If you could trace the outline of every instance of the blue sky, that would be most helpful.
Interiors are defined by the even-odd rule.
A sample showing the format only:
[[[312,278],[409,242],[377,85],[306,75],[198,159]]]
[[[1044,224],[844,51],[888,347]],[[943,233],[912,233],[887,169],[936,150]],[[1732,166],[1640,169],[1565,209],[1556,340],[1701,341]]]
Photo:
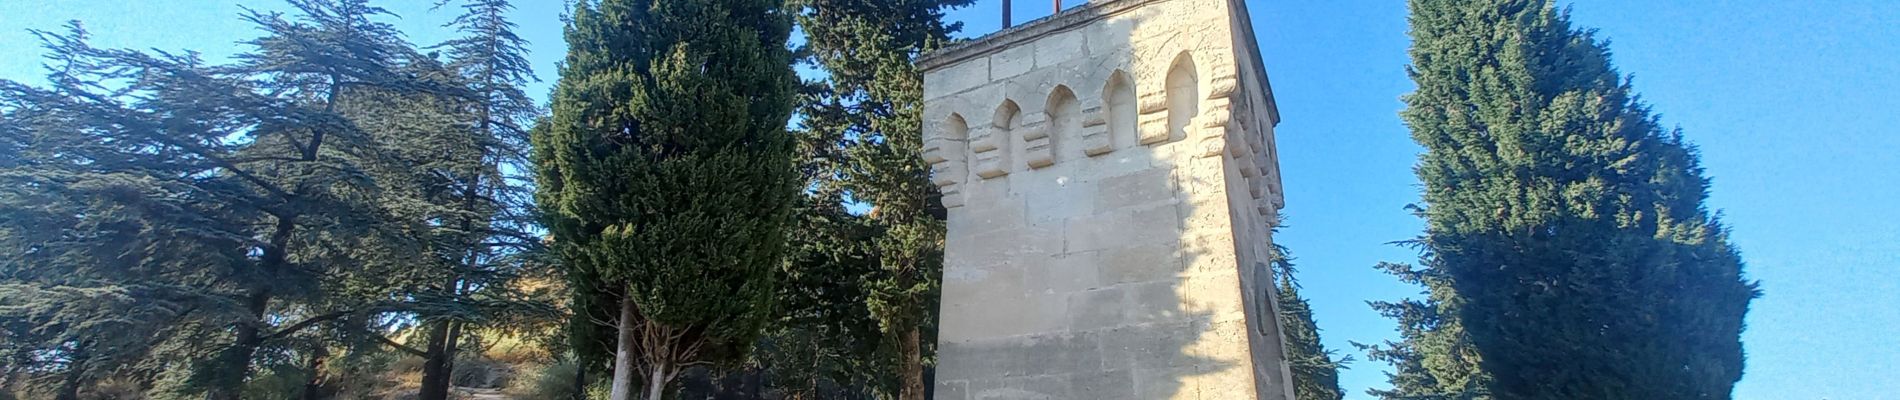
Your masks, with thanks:
[[[1749,278],[1760,280],[1766,295],[1754,303],[1743,338],[1750,362],[1735,394],[1738,399],[1900,399],[1900,247],[1900,103],[1900,2],[1888,0],[1584,0],[1570,2],[1576,22],[1611,40],[1616,63],[1669,125],[1680,126],[1699,147],[1715,188],[1709,205],[1722,213],[1748,263]],[[1295,252],[1328,346],[1352,354],[1348,341],[1376,342],[1393,336],[1393,325],[1369,309],[1364,301],[1414,296],[1417,292],[1372,269],[1378,261],[1412,261],[1414,253],[1385,243],[1415,237],[1423,225],[1402,208],[1417,199],[1417,184],[1410,170],[1418,151],[1397,116],[1400,96],[1413,87],[1405,75],[1407,37],[1402,0],[1248,0],[1284,119],[1278,130],[1290,226],[1277,239]],[[38,82],[40,49],[25,29],[57,29],[65,19],[84,20],[100,46],[199,50],[215,60],[241,50],[234,43],[257,33],[237,18],[240,3],[263,9],[282,9],[277,1],[193,0],[0,0],[0,78]],[[531,93],[544,95],[562,51],[558,0],[521,1],[516,16],[542,80]],[[382,1],[403,18],[395,22],[417,43],[436,43],[451,33],[439,27],[451,14],[429,11],[430,0]],[[983,0],[951,16],[968,24],[966,36],[997,30],[1000,0]],[[1381,366],[1359,361],[1341,379],[1351,398],[1364,398],[1363,388],[1384,386]],[[1049,14],[1048,1],[1017,0],[1017,22]]]

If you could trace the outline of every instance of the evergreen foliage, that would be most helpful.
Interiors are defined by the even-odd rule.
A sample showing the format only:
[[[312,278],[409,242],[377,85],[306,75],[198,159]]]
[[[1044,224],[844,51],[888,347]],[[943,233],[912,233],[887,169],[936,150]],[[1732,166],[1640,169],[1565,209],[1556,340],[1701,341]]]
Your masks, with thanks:
[[[1429,229],[1415,244],[1423,250],[1423,268],[1387,264],[1386,269],[1429,290],[1428,300],[1380,304],[1380,310],[1401,320],[1405,342],[1376,348],[1372,357],[1398,366],[1394,390],[1374,393],[1389,398],[1631,399],[1726,398],[1742,372],[1743,356],[1739,339],[1744,315],[1757,288],[1742,278],[1740,256],[1727,242],[1724,226],[1702,206],[1709,186],[1692,147],[1678,131],[1667,130],[1631,92],[1626,79],[1610,66],[1608,47],[1588,30],[1576,28],[1550,1],[1496,0],[1411,0],[1412,76],[1419,89],[1407,97],[1403,118],[1426,151],[1415,169],[1425,187],[1423,214]]]
[[[1326,349],[1320,339],[1319,330],[1308,301],[1299,294],[1300,287],[1290,253],[1282,246],[1274,244],[1271,264],[1277,279],[1277,299],[1283,338],[1286,346],[1285,356],[1292,374],[1295,395],[1297,400],[1340,400],[1345,395],[1339,385],[1338,370],[1351,360],[1350,356],[1334,360],[1335,351]]]
[[[434,47],[445,50],[447,81],[461,83],[459,92],[439,107],[454,117],[435,130],[432,141],[408,148],[420,150],[429,163],[410,167],[429,170],[422,195],[443,211],[424,218],[434,222],[431,245],[442,268],[421,287],[424,295],[440,296],[464,303],[490,302],[512,312],[491,312],[472,315],[422,315],[430,320],[421,400],[447,399],[457,347],[463,333],[480,323],[495,327],[501,321],[523,329],[522,323],[545,319],[546,310],[507,306],[536,305],[509,283],[523,274],[528,258],[541,251],[539,238],[533,234],[534,222],[528,179],[518,175],[528,168],[528,122],[541,112],[520,87],[532,79],[532,68],[524,58],[526,42],[513,32],[514,24],[505,18],[512,6],[507,0],[471,0],[461,5],[463,12],[448,25],[465,35]]]
[[[576,289],[576,317],[618,325],[614,399],[628,399],[635,368],[654,399],[683,368],[699,364],[738,360],[770,317],[775,273],[780,268],[791,207],[797,192],[790,137],[784,129],[791,112],[794,81],[787,47],[791,19],[781,2],[766,0],[607,0],[577,4],[565,35],[570,49],[552,100],[553,117],[533,138],[539,203],[561,261]],[[614,297],[612,304],[595,301],[601,292]]]
[[[1394,386],[1389,389],[1370,389],[1369,394],[1387,399],[1490,399],[1489,378],[1478,365],[1478,356],[1465,333],[1457,313],[1458,299],[1444,276],[1436,270],[1415,268],[1408,264],[1382,263],[1378,268],[1396,276],[1403,282],[1424,287],[1427,298],[1423,300],[1407,299],[1394,302],[1373,300],[1370,305],[1382,315],[1398,321],[1400,341],[1374,345],[1355,344],[1359,349],[1367,351],[1369,360],[1391,364],[1395,371],[1388,373],[1388,381]]]
[[[876,267],[863,283],[869,307],[897,358],[898,399],[922,399],[925,393],[924,371],[934,352],[936,312],[941,280],[944,228],[938,190],[930,181],[928,164],[922,159],[922,73],[913,63],[918,55],[948,43],[950,34],[960,29],[960,25],[942,21],[945,10],[970,4],[971,0],[803,0],[798,19],[807,39],[802,52],[826,74],[824,79],[811,84],[801,106],[801,129],[820,137],[835,137],[839,158],[833,178],[849,199],[873,207],[866,221],[874,231],[863,252]]]
[[[771,389],[788,398],[872,398],[874,393],[894,393],[896,360],[867,304],[866,277],[877,276],[882,268],[866,253],[875,232],[865,217],[847,212],[842,191],[830,180],[808,175],[811,189],[801,198],[795,213],[797,228],[789,239],[791,247],[776,297],[778,316],[759,343],[753,358],[757,368],[771,375],[767,381]],[[800,134],[802,155],[815,155],[813,142],[836,143]],[[829,157],[805,157],[806,164],[828,163]]]
[[[135,387],[153,397],[227,398],[331,394],[334,360],[357,361],[386,347],[419,352],[387,337],[417,320],[506,321],[511,325],[547,319],[548,309],[522,294],[512,280],[534,268],[526,261],[538,244],[519,188],[525,181],[503,177],[504,165],[523,156],[524,134],[507,129],[536,112],[516,88],[526,71],[478,81],[481,57],[519,60],[519,44],[485,54],[453,50],[448,65],[417,51],[385,22],[388,13],[361,0],[294,0],[289,14],[249,11],[243,17],[264,31],[233,64],[209,65],[195,54],[93,48],[76,22],[64,33],[38,32],[48,51],[46,88],[0,80],[0,182],[0,353],[4,387],[75,398],[83,387]]]

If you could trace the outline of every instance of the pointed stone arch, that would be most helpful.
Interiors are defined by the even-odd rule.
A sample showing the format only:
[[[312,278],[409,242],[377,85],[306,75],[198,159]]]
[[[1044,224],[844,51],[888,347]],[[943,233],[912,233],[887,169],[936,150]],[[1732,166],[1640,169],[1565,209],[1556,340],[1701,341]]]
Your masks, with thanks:
[[[1193,129],[1192,122],[1200,112],[1202,100],[1200,74],[1195,64],[1193,56],[1190,52],[1183,51],[1174,58],[1167,70],[1164,89],[1166,101],[1165,118],[1165,129],[1158,131],[1144,130],[1141,143],[1148,144],[1179,140],[1187,138]]]
[[[1104,126],[1100,129],[1090,131],[1091,135],[1085,139],[1085,154],[1092,156],[1112,152],[1119,143],[1137,143],[1140,113],[1135,83],[1127,72],[1117,68],[1108,78],[1102,90],[1103,107],[1100,118]]]
[[[1025,137],[1027,159],[1029,168],[1040,168],[1053,165],[1057,157],[1063,157],[1062,152],[1073,151],[1064,149],[1072,144],[1064,142],[1080,140],[1082,127],[1081,104],[1074,91],[1065,85],[1057,85],[1049,94],[1044,104],[1044,111],[1048,127],[1037,132],[1041,137],[1037,138]]]
[[[1009,174],[1010,138],[1018,133],[1022,125],[1022,108],[1013,100],[1006,99],[997,108],[989,126],[974,131],[970,141],[972,154],[975,165],[973,169],[976,175],[987,180]]]
[[[942,197],[943,205],[947,208],[959,207],[963,204],[962,185],[968,174],[967,162],[968,156],[967,149],[970,128],[966,119],[960,114],[954,112],[934,125],[930,136],[924,143],[923,153],[925,160],[930,166],[932,182],[938,187]]]

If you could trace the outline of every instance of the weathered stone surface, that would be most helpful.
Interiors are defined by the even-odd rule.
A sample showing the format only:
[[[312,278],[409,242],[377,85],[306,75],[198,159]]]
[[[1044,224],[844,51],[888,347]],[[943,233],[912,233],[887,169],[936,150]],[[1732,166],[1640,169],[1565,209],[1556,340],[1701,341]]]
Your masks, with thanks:
[[[1073,176],[1059,176],[1055,182],[1022,182],[1022,195],[1027,202],[1028,211],[1026,216],[1030,224],[1060,225],[1066,219],[1089,216],[1095,213],[1095,208],[1091,206],[1099,195],[1098,187]]]
[[[1084,330],[1096,330],[1121,326],[1126,319],[1124,313],[1128,307],[1123,287],[1109,287],[1075,292],[1068,294],[1068,324],[1071,329]]]
[[[947,380],[939,378],[936,383],[936,389],[933,398],[937,400],[969,400],[968,388],[969,384],[967,381],[955,380]]]
[[[926,156],[948,212],[936,382],[938,399],[1291,399],[1269,273],[1260,271],[1270,247],[1269,228],[1281,203],[1271,129],[1277,118],[1264,72],[1258,67],[1243,3],[1237,0],[1107,0],[1072,8],[1054,17],[927,55],[919,62],[925,71]]]
[[[1024,274],[1025,289],[1036,295],[1059,295],[1084,291],[1103,287],[1104,281],[1101,276],[1102,267],[1097,258],[1087,253],[1070,253],[1041,259],[1037,261],[1024,261],[1029,264]]]
[[[1173,168],[1157,167],[1139,173],[1102,179],[1099,185],[1098,195],[1094,200],[1094,208],[1102,210],[1111,210],[1129,207],[1161,205],[1174,203],[1178,201],[1176,194],[1178,190],[1173,183]]]
[[[1140,114],[1138,118],[1139,124],[1138,132],[1140,144],[1149,145],[1166,142],[1170,139],[1170,133],[1167,125],[1169,116],[1165,111],[1161,112],[1153,112]]]
[[[1096,278],[1101,285],[1110,285],[1160,281],[1172,278],[1183,271],[1182,259],[1177,246],[1166,244],[1154,245],[1132,246],[1114,249],[1109,249],[1094,253],[1094,264],[1098,266]]]
[[[1041,68],[1048,68],[1055,67],[1068,62],[1083,59],[1086,55],[1087,46],[1085,42],[1085,36],[1079,31],[1069,31],[1046,36],[1034,42],[1033,46],[1036,50],[1036,67]]]
[[[1181,221],[1174,206],[1154,206],[1156,207],[1127,208],[1097,213],[1093,215],[1068,219],[1064,226],[1067,250],[1076,252],[1108,249],[1129,246],[1170,244],[1178,241],[1181,236]]]
[[[963,63],[939,70],[925,72],[925,97],[932,99],[946,96],[988,84],[990,80],[988,58],[975,61]]]
[[[1035,67],[1034,46],[1020,46],[1003,50],[990,57],[990,79],[1002,80],[1018,76],[1028,72]]]
[[[1113,151],[1113,138],[1107,125],[1103,124],[1097,124],[1082,128],[1083,136],[1083,150],[1085,155],[1090,156],[1099,156]]]

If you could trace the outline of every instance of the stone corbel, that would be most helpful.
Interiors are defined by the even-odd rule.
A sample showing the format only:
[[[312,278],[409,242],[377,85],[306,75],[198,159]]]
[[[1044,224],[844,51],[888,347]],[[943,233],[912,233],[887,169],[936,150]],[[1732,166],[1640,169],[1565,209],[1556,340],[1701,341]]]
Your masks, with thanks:
[[[1202,157],[1211,157],[1223,155],[1227,149],[1227,140],[1230,135],[1230,130],[1239,128],[1238,124],[1233,123],[1231,108],[1231,98],[1212,98],[1204,102],[1208,108],[1194,119],[1189,125],[1197,128],[1197,141],[1201,150],[1198,155]]]
[[[1280,216],[1278,211],[1279,207],[1264,201],[1255,203],[1259,205],[1255,209],[1262,216],[1266,226],[1271,227],[1279,226],[1280,222]]]
[[[1257,118],[1250,118],[1249,126],[1253,128],[1245,136],[1245,141],[1253,154],[1262,155],[1266,153],[1268,145],[1266,139],[1272,130],[1270,124]]]
[[[1271,178],[1274,166],[1271,159],[1264,154],[1257,154],[1251,159],[1255,160],[1249,164],[1254,171],[1253,174],[1264,179]]]
[[[974,171],[976,175],[984,179],[991,179],[1009,174],[1006,152],[998,150],[993,150],[979,153],[976,153],[976,157]]]
[[[1220,60],[1210,60],[1210,66],[1221,72],[1209,80],[1210,87],[1209,98],[1220,98],[1233,97],[1238,90],[1239,86],[1239,81],[1233,73],[1234,67],[1231,62],[1221,63]]]
[[[930,124],[922,150],[924,160],[929,165],[931,182],[939,188],[945,208],[961,207],[960,183],[967,177],[966,146],[965,138],[948,135],[946,131],[946,125],[942,123]],[[968,132],[958,132],[959,136],[968,134]]]
[[[1167,75],[1171,65],[1166,64],[1143,65],[1133,71],[1138,113],[1143,114],[1157,113],[1166,111],[1169,105],[1167,93]],[[1150,53],[1151,57],[1157,56]]]
[[[1106,123],[1105,106],[1100,99],[1084,101],[1082,112],[1081,130],[1083,151],[1088,156],[1099,156],[1113,151],[1114,143]]]
[[[1081,101],[1080,107],[1081,117],[1080,125],[1085,127],[1089,126],[1106,125],[1106,105],[1103,99],[1096,97],[1092,97]]]
[[[1265,138],[1271,128],[1261,120],[1257,111],[1258,105],[1251,97],[1240,95],[1235,95],[1230,97],[1244,99],[1236,104],[1234,114],[1237,121],[1245,127],[1245,134],[1239,137],[1240,142],[1244,144],[1245,152],[1250,155],[1259,155],[1264,151],[1265,143]]]
[[[976,153],[981,153],[996,150],[1000,147],[1001,141],[999,137],[1002,130],[987,126],[971,126],[969,133],[969,144],[971,152]]]
[[[939,191],[941,204],[947,209],[959,208],[965,204],[964,196],[961,191],[963,185],[959,184],[954,184],[941,187]]]
[[[1003,141],[1007,135],[1007,131],[988,126],[971,127],[971,137],[970,146],[972,153],[971,163],[975,174],[985,180],[1008,174],[1007,151],[1002,148]]]
[[[1208,85],[1206,93],[1209,99],[1235,97],[1240,88],[1240,81],[1238,75],[1240,68],[1236,61],[1235,55],[1233,51],[1222,49],[1232,49],[1232,43],[1218,43],[1211,40],[1202,43],[1202,47],[1193,53],[1199,62]],[[1218,40],[1224,42],[1228,40]]]
[[[1055,164],[1053,138],[1050,134],[1049,120],[1040,113],[1034,113],[1023,117],[1022,127],[1018,128],[1023,141],[1024,156],[1026,165],[1030,168],[1042,168]]]
[[[1248,111],[1247,102],[1244,98],[1230,97],[1234,99],[1228,131],[1229,135],[1228,140],[1231,144],[1228,152],[1233,158],[1246,160],[1247,169],[1257,164],[1257,153],[1254,147],[1248,144],[1248,137],[1256,135],[1257,130],[1251,119],[1251,115]]]
[[[949,160],[949,156],[945,148],[947,143],[951,140],[938,135],[933,137],[926,138],[922,150],[924,160],[926,163],[933,164],[943,162]]]
[[[962,158],[961,143],[947,144],[948,140],[939,138],[935,138],[926,141],[925,159],[929,164],[932,183],[938,187],[943,196],[944,207],[951,208],[961,206],[961,197],[958,192],[967,170],[966,163]],[[955,154],[954,159],[950,158],[946,153]]]
[[[1257,166],[1257,162],[1255,157],[1236,157],[1235,160],[1238,170],[1242,176],[1250,179],[1258,177],[1260,172]]]
[[[1161,111],[1144,113],[1138,117],[1138,143],[1142,145],[1152,145],[1166,142],[1170,139],[1169,113],[1164,107]]]
[[[1271,201],[1271,205],[1276,209],[1285,207],[1283,188],[1280,181],[1277,169],[1271,169],[1268,175],[1263,175],[1262,181],[1266,187],[1266,198]]]
[[[960,160],[948,160],[930,164],[932,183],[941,188],[955,185],[961,183],[965,169],[966,163]]]
[[[1137,91],[1138,112],[1142,114],[1165,113],[1169,108],[1169,104],[1166,87],[1158,84],[1138,84],[1145,90]]]

